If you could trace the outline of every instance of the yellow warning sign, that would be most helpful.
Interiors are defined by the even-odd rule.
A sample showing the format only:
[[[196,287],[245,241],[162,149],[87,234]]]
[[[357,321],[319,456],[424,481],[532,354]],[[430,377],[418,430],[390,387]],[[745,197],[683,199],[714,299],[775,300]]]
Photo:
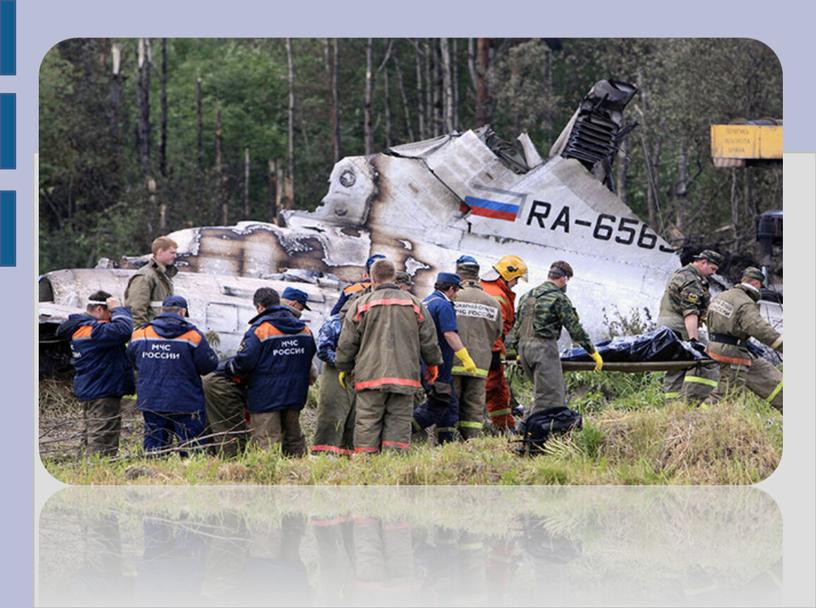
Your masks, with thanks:
[[[722,125],[711,125],[711,153],[713,158],[758,159],[781,159],[783,152],[783,126],[751,125]]]

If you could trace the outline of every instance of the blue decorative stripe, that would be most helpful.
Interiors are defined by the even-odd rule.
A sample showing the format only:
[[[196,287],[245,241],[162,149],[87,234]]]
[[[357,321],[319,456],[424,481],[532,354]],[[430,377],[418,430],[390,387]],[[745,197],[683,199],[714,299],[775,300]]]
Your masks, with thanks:
[[[0,75],[16,75],[16,5],[14,0],[0,0]]]
[[[465,202],[468,206],[488,209],[510,213],[517,213],[519,209],[520,205],[516,204],[506,203],[473,197],[467,196],[465,198]]]
[[[0,266],[16,266],[16,193],[13,191],[2,191],[0,194]]]
[[[0,94],[0,169],[16,169],[16,94]]]

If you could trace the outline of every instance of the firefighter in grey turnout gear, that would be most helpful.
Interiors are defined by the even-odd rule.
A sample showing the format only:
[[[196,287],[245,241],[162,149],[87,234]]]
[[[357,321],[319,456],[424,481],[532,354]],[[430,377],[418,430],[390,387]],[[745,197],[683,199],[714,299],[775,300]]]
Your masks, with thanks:
[[[781,412],[783,408],[783,374],[769,361],[753,356],[746,347],[747,340],[752,337],[781,353],[783,349],[783,336],[761,317],[758,302],[760,294],[759,289],[764,283],[764,276],[760,270],[754,267],[748,267],[743,272],[740,284],[722,293],[713,300],[708,311],[709,343],[707,349],[709,356],[719,363],[720,371],[719,383],[715,391],[708,397],[707,402],[717,402],[730,391],[742,387],[746,387]]]
[[[716,273],[723,260],[720,254],[711,250],[702,250],[691,263],[676,271],[669,280],[661,301],[657,324],[670,328],[684,341],[700,342],[700,327],[704,321],[710,298],[708,277]],[[717,385],[718,367],[717,363],[704,362],[691,369],[666,372],[663,388],[666,399],[683,399],[696,405],[704,400]]]
[[[492,355],[491,349],[494,342],[501,336],[503,323],[500,306],[496,299],[484,292],[479,283],[479,264],[473,257],[464,255],[457,260],[456,271],[462,281],[462,288],[458,293],[454,303],[459,333],[462,342],[467,349],[476,365],[476,371],[468,372],[462,364],[455,364],[452,369],[454,390],[459,400],[459,417],[458,426],[461,436],[466,440],[481,435],[486,415],[485,396],[486,379],[489,371]]]
[[[603,361],[580,322],[578,315],[566,293],[567,282],[573,275],[572,267],[566,261],[556,261],[550,267],[547,281],[525,294],[521,299],[515,324],[507,340],[508,350],[514,349],[517,342],[519,361],[527,376],[534,381],[534,402],[529,415],[547,408],[566,405],[566,390],[557,341],[563,328],[566,328],[572,339],[587,351],[595,363],[595,372],[602,369]]]

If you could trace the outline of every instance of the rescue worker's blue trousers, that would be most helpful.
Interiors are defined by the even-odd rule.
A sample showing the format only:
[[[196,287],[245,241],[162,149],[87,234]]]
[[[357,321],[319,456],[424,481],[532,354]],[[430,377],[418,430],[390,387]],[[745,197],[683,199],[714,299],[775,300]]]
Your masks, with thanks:
[[[189,413],[163,413],[147,411],[143,411],[144,423],[144,436],[143,447],[145,452],[160,450],[172,446],[174,436],[180,445],[192,447],[198,445],[196,438],[203,433],[206,421],[204,411]],[[180,451],[181,456],[187,456],[186,451]]]
[[[414,426],[418,429],[425,429],[435,424],[438,443],[445,443],[454,440],[454,435],[459,419],[459,401],[451,383],[451,400],[447,403],[429,396],[427,400],[416,408],[414,412]]]

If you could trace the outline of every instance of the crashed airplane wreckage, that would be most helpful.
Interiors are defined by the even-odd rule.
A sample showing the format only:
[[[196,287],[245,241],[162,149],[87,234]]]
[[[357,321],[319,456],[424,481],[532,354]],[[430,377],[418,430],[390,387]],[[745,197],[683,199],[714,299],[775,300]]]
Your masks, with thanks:
[[[528,289],[544,280],[551,261],[566,258],[577,272],[569,291],[593,340],[609,337],[604,315],[650,311],[653,318],[669,274],[680,266],[679,255],[602,183],[623,133],[621,112],[637,90],[623,82],[600,81],[588,93],[544,161],[525,133],[514,143],[503,142],[487,127],[393,147],[383,153],[343,158],[332,169],[328,193],[314,212],[284,211],[282,225],[246,221],[233,226],[188,228],[168,235],[179,244],[174,291],[187,297],[191,320],[203,329],[218,334],[222,354],[234,352],[254,312],[250,296],[260,285],[281,289],[293,283],[308,293],[311,310],[303,316],[316,329],[338,297],[344,283],[359,279],[367,257],[381,252],[415,278],[415,293],[423,296],[431,291],[437,271],[452,271],[460,254],[476,256],[484,270],[505,254],[520,255],[530,266]],[[40,320],[42,342],[53,341],[53,327],[83,305],[89,294],[100,288],[121,297],[130,276],[148,257],[124,258],[119,269],[103,262],[94,269],[58,270],[40,278]]]

